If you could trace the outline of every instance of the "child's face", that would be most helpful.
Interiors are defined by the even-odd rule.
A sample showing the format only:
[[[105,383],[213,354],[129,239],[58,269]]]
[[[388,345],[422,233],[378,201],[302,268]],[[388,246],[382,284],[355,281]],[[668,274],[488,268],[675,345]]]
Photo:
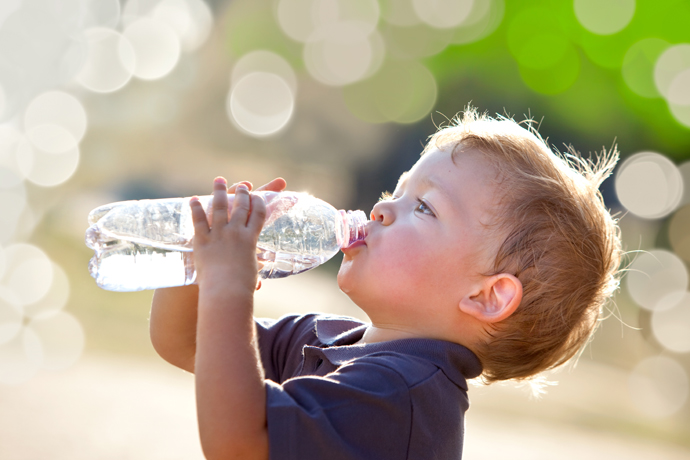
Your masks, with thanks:
[[[372,211],[367,236],[364,243],[344,250],[344,257],[338,276],[339,287],[367,313],[374,323],[378,321],[420,323],[449,309],[456,311],[461,297],[471,290],[490,267],[496,250],[483,224],[490,223],[495,200],[494,191],[495,171],[480,153],[470,150],[459,153],[453,160],[449,151],[433,149],[426,153],[409,172],[402,175],[392,197],[376,204]]]

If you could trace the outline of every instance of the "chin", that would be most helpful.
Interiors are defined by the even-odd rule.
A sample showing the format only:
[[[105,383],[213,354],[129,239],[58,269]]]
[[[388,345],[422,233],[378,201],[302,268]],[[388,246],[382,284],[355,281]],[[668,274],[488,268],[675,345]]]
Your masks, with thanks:
[[[352,298],[352,294],[356,292],[358,284],[357,278],[357,272],[350,261],[343,260],[340,267],[337,277],[338,285],[341,291],[345,293],[348,297]]]

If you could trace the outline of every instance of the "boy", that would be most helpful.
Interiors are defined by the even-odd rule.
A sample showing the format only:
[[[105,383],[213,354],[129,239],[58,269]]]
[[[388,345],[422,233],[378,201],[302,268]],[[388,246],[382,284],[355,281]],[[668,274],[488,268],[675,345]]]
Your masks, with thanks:
[[[346,249],[338,277],[339,287],[371,318],[371,324],[326,315],[288,316],[276,321],[253,320],[252,301],[257,282],[255,247],[266,213],[262,199],[249,193],[248,182],[228,188],[223,178],[215,179],[211,226],[197,199],[190,203],[195,227],[194,250],[199,285],[159,290],[154,295],[151,317],[151,340],[162,358],[196,375],[197,410],[202,448],[207,458],[285,459],[461,459],[464,413],[468,407],[466,380],[481,376],[485,382],[527,378],[568,361],[586,343],[597,323],[602,306],[615,289],[620,250],[618,227],[605,208],[597,187],[611,173],[618,156],[614,150],[596,165],[554,155],[541,138],[510,120],[494,120],[468,109],[456,125],[437,131],[412,169],[401,177],[395,191],[374,205],[365,242]],[[262,188],[281,191],[286,183],[278,178]],[[237,194],[228,219],[227,192]]]

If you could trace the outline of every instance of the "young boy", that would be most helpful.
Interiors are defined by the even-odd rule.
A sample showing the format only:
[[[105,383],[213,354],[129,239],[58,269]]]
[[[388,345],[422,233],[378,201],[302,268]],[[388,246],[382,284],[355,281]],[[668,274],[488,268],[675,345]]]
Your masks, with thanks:
[[[194,253],[199,285],[159,290],[154,295],[151,316],[151,340],[162,358],[195,374],[200,441],[206,458],[277,459],[460,459],[463,450],[464,412],[468,409],[467,380],[481,376],[485,382],[527,378],[568,361],[586,343],[595,328],[603,305],[617,286],[620,245],[617,225],[605,208],[598,188],[617,162],[615,149],[595,164],[555,155],[541,138],[508,119],[494,120],[469,109],[456,124],[436,132],[411,170],[402,176],[392,196],[387,194],[373,208],[365,242],[346,249],[338,277],[339,287],[371,318],[371,325],[348,318],[321,315],[287,316],[275,321],[253,320],[252,301],[257,282],[255,247],[266,213],[264,203],[245,182],[228,189],[223,178],[215,179],[211,224],[197,200],[190,202],[195,226]],[[281,191],[286,183],[278,178],[262,188]],[[226,193],[237,195],[228,218]]]

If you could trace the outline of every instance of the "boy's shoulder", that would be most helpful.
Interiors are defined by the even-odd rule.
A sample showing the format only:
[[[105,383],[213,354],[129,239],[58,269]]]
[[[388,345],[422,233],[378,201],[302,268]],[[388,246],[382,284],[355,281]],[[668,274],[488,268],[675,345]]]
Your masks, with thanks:
[[[315,313],[303,315],[288,315],[276,320],[256,320],[263,332],[260,336],[272,335],[273,342],[291,343],[295,352],[299,351],[299,357],[293,352],[291,358],[302,362],[298,365],[296,361],[292,366],[299,375],[311,374],[311,362],[325,364],[318,374],[339,369],[345,370],[354,366],[365,366],[370,369],[375,366],[393,371],[411,388],[429,379],[436,374],[450,381],[462,390],[467,390],[467,380],[481,375],[482,367],[476,355],[464,346],[455,343],[433,339],[415,338],[363,344],[356,343],[363,336],[368,324],[351,317]]]

